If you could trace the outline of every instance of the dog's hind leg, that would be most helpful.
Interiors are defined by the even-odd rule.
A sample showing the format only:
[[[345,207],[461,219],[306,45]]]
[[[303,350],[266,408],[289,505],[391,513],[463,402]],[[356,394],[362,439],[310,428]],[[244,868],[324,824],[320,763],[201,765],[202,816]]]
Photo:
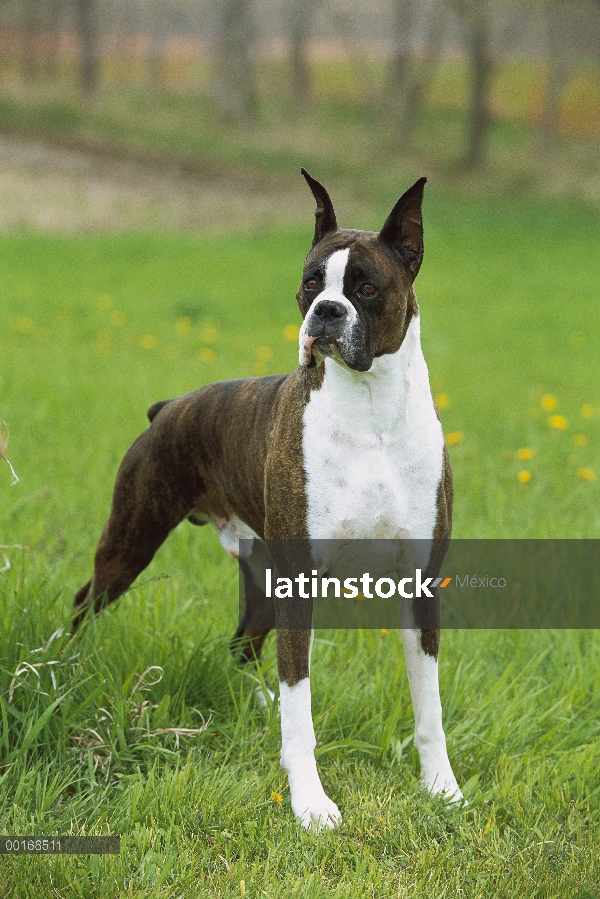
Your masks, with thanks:
[[[184,460],[179,461],[168,449],[168,442],[160,439],[162,433],[153,426],[138,438],[126,455],[118,472],[109,519],[101,536],[95,556],[93,578],[75,595],[73,630],[77,628],[91,605],[96,613],[122,595],[150,561],[171,530],[189,513],[202,490],[202,481]]]
[[[240,569],[240,588],[243,588],[243,602],[240,608],[240,623],[230,643],[231,651],[242,665],[258,661],[267,635],[275,626],[275,613],[272,599],[268,599],[262,585],[265,569],[269,565],[267,549],[262,542],[254,539],[250,558],[238,558]],[[258,686],[256,693],[259,704],[265,708],[268,702],[266,692],[273,701],[275,694],[266,680],[264,686]]]

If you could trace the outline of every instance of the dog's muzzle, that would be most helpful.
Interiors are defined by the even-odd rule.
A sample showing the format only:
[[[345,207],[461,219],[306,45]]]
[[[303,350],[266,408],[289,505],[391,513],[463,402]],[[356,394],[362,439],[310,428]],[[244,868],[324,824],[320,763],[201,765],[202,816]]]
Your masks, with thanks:
[[[347,307],[342,303],[332,299],[324,299],[317,302],[307,317],[303,329],[303,341],[302,346],[304,359],[306,365],[315,350],[322,356],[331,356],[338,355],[340,351],[340,345],[343,341],[350,319]]]

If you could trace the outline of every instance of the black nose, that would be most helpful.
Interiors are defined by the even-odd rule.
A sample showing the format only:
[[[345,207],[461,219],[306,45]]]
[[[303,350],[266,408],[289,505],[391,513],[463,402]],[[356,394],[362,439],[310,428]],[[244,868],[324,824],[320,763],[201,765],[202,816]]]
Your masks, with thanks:
[[[312,314],[316,316],[325,322],[341,318],[346,315],[346,309],[343,304],[340,303],[333,300],[321,300],[315,307]]]

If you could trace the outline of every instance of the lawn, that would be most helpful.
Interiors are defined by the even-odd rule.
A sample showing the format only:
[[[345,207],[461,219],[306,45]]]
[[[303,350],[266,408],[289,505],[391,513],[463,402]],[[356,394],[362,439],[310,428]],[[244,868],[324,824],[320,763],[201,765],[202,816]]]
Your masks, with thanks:
[[[291,817],[285,774],[278,766],[279,726],[276,705],[262,711],[254,699],[253,675],[238,672],[226,646],[237,621],[237,571],[212,534],[183,523],[130,592],[74,640],[55,633],[68,619],[73,592],[87,579],[120,458],[144,425],[147,406],[214,380],[290,370],[297,360],[293,326],[300,321],[294,298],[312,229],[305,229],[236,238],[162,235],[52,237],[26,233],[0,237],[0,416],[10,428],[9,456],[21,480],[11,487],[8,467],[0,467],[0,542],[11,567],[0,575],[0,827],[5,834],[121,833],[121,856],[4,858],[0,868],[0,893],[7,896],[433,896],[597,896],[600,782],[598,754],[600,699],[600,642],[595,632],[447,632],[442,635],[441,686],[450,756],[470,805],[449,811],[420,791],[411,707],[398,632],[318,632],[313,662],[313,706],[323,781],[345,816],[341,830],[314,838],[301,832]],[[589,207],[529,200],[480,200],[429,191],[425,207],[426,258],[417,283],[425,353],[451,451],[456,487],[456,537],[599,537],[600,328],[597,265],[600,223]],[[376,219],[342,224],[376,228],[389,210],[382,206]],[[276,677],[273,640],[267,646],[265,672]]]

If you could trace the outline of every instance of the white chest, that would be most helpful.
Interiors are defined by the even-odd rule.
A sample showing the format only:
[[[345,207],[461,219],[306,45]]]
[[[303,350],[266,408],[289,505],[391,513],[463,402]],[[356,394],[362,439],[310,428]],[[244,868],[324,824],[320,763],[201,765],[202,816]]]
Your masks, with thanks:
[[[399,352],[376,359],[369,373],[353,372],[330,359],[325,360],[325,375],[321,389],[313,392],[304,412],[303,448],[308,510],[308,531],[310,539],[432,538],[437,515],[437,493],[442,471],[443,437],[431,396],[427,369],[420,346],[419,319],[414,317]]]

